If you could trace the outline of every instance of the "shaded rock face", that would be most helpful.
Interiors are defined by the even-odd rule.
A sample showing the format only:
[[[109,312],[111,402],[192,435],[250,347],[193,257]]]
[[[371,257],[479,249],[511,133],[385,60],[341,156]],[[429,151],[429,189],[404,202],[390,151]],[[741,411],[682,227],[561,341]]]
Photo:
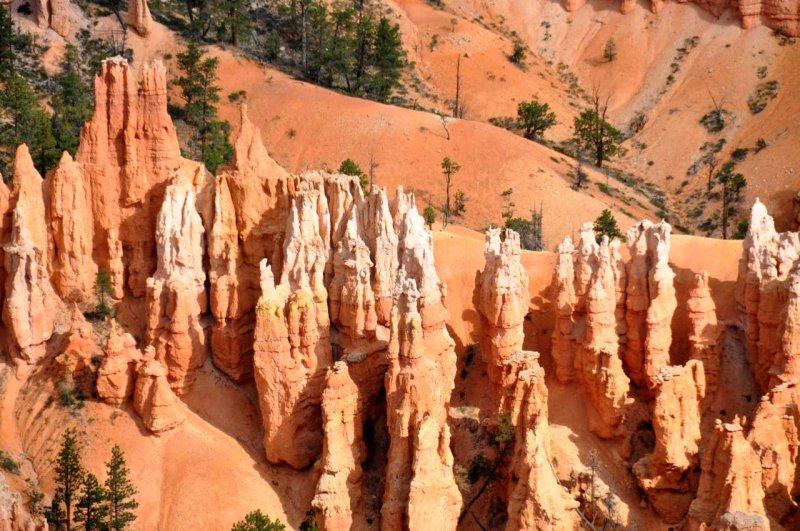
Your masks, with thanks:
[[[76,161],[80,166],[90,190],[94,228],[93,258],[96,264],[108,272],[112,280],[112,293],[117,300],[125,297],[144,298],[147,290],[147,280],[156,270],[155,224],[167,183],[175,170],[193,180],[201,165],[181,158],[176,131],[167,112],[167,88],[165,67],[158,61],[144,65],[139,86],[132,70],[123,58],[105,60],[100,75],[95,78],[95,109],[92,118],[83,127]],[[144,322],[134,323],[143,328]]]
[[[783,382],[793,382],[800,376],[795,355],[799,339],[798,316],[800,285],[800,236],[794,232],[779,233],[775,230],[773,220],[762,203],[758,199],[752,208],[748,233],[744,241],[743,255],[739,263],[739,275],[737,283],[737,301],[744,318],[743,323],[747,341],[747,356],[757,382],[763,393]]]
[[[527,367],[516,375],[511,413],[515,428],[514,454],[510,466],[510,475],[507,531],[528,530],[570,530],[579,528],[581,524],[576,509],[578,504],[559,483],[552,466],[548,425],[547,389],[544,379],[544,373],[536,360],[538,354],[531,352],[520,352],[525,361],[519,364]]]
[[[482,317],[483,329],[481,352],[487,367],[489,378],[493,384],[503,391],[513,389],[514,381],[504,381],[504,375],[514,374],[503,369],[512,355],[522,350],[524,337],[523,324],[528,311],[528,275],[520,261],[520,243],[518,233],[506,229],[505,238],[501,240],[501,230],[492,228],[486,233],[485,267],[478,278],[476,286],[476,306]],[[501,399],[500,410],[506,409]]]
[[[693,286],[689,293],[687,304],[687,312],[689,320],[690,359],[701,361],[705,373],[706,391],[707,396],[713,396],[716,390],[720,364],[718,348],[720,341],[721,329],[716,317],[716,306],[711,296],[708,284],[708,274],[704,272],[695,274]]]
[[[68,37],[70,27],[69,12],[69,0],[33,0],[33,6],[34,16],[38,26],[41,28],[50,28],[63,37]]]
[[[773,29],[779,30],[788,36],[800,36],[800,6],[787,0],[696,0],[692,2],[717,17],[719,17],[728,9],[739,13],[742,27],[746,29],[764,24]],[[566,10],[571,12],[581,8],[587,0],[564,0],[563,5]],[[667,2],[663,0],[650,0],[650,10],[654,13],[658,13]],[[620,11],[625,14],[631,11],[636,3],[631,0],[623,0],[620,6]]]

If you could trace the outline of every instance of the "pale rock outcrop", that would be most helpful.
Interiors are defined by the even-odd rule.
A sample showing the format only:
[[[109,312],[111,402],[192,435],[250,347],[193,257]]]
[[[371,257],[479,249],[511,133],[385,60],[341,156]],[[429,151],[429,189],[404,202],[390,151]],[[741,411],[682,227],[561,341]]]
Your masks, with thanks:
[[[63,37],[68,37],[70,27],[69,12],[69,0],[33,0],[33,6],[34,16],[38,26],[41,28],[50,28]]]
[[[675,275],[668,263],[669,251],[670,226],[663,222],[655,226],[650,236],[652,240],[650,247],[654,249],[653,264],[649,276],[650,302],[647,312],[646,321],[646,338],[644,346],[643,375],[646,388],[652,391],[658,383],[658,376],[662,367],[670,366],[670,348],[672,341],[672,319],[677,306],[677,301],[674,286]]]
[[[140,416],[146,428],[154,434],[159,435],[177,427],[185,421],[185,415],[180,407],[178,398],[170,387],[167,368],[155,356],[155,350],[151,347],[146,347],[143,359],[138,369],[133,404],[136,411]]]
[[[554,299],[555,318],[554,329],[552,335],[552,347],[551,354],[554,364],[556,377],[560,383],[570,383],[575,377],[574,361],[576,345],[573,336],[573,331],[575,324],[573,313],[577,301],[575,292],[573,256],[574,250],[571,239],[567,237],[558,247],[558,256],[554,276],[553,285],[556,291]]]
[[[96,386],[98,396],[106,402],[113,405],[120,405],[133,395],[138,367],[142,357],[141,352],[137,349],[135,340],[131,334],[122,331],[114,319],[111,322],[103,360],[98,370]]]
[[[775,386],[783,383],[800,381],[800,261],[784,284],[783,310],[780,316],[780,324],[777,334],[779,339],[778,350],[770,370],[770,385]]]
[[[536,361],[537,353],[525,352],[531,359],[531,367],[516,374],[511,412],[511,417],[515,427],[514,453],[510,466],[510,476],[507,531],[528,530],[559,530],[570,531],[581,526],[576,509],[578,504],[559,483],[551,463],[547,400],[548,394],[543,371]]]
[[[351,219],[360,211],[364,200],[358,177],[338,174],[324,176],[324,193],[327,200],[330,217],[330,246],[335,249],[336,245],[344,239]],[[333,273],[329,269],[328,273]]]
[[[79,165],[75,162],[66,150],[52,176],[48,179],[49,191],[49,228],[54,242],[53,251],[50,257],[53,284],[60,297],[67,302],[77,302],[91,307],[96,299],[94,288],[98,269],[92,258],[94,241],[94,225],[91,206],[91,193],[90,188]]]
[[[796,334],[796,297],[792,294],[800,288],[793,279],[800,255],[800,234],[793,232],[779,233],[775,230],[774,221],[760,201],[756,200],[751,211],[750,226],[744,241],[742,257],[739,262],[739,272],[736,294],[746,338],[747,357],[758,385],[764,393],[781,381],[792,381],[796,370],[792,367],[795,356],[791,355]]]
[[[327,291],[322,280],[329,249],[320,234],[318,209],[324,204],[324,196],[316,189],[304,191],[295,197],[287,223],[284,265],[280,284],[276,285],[272,270],[266,259],[261,264],[261,297],[257,305],[254,353],[254,371],[265,429],[264,445],[269,462],[285,462],[296,469],[305,468],[319,456],[322,450],[322,439],[320,403],[325,371],[332,363],[331,347],[328,338],[330,324],[327,303]]]
[[[5,287],[6,299],[3,308],[3,321],[8,328],[14,357],[29,363],[35,363],[44,355],[45,344],[53,334],[59,302],[53,289],[47,269],[48,245],[42,179],[34,167],[27,147],[23,145],[16,150],[15,164],[10,241],[5,245]]]
[[[150,33],[153,21],[148,5],[147,0],[130,0],[128,3],[127,24],[135,30],[141,36],[146,37]]]
[[[405,278],[401,269],[391,321],[391,337],[387,356],[389,366],[385,379],[388,429],[390,440],[386,469],[387,480],[381,512],[383,531],[398,531],[404,529],[455,529],[462,501],[454,476],[447,415],[456,367],[456,357],[453,350],[454,345],[445,328],[435,321],[428,323],[419,310],[422,295],[414,278]],[[407,213],[403,232],[411,237],[408,218],[418,213],[412,210]],[[431,250],[429,241],[420,243]]]
[[[252,375],[253,333],[255,327],[255,308],[260,295],[260,262],[265,256],[280,279],[287,217],[295,190],[295,183],[291,176],[270,157],[262,141],[260,130],[249,120],[247,109],[243,104],[241,111],[241,121],[235,136],[233,161],[230,166],[221,170],[218,175],[214,205],[214,222],[209,234],[209,277],[211,281],[211,311],[216,321],[212,328],[211,341],[215,365],[231,377],[240,381]]]
[[[782,521],[788,515],[797,510],[797,496],[800,491],[800,475],[798,471],[798,449],[800,445],[800,397],[796,383],[786,383],[778,386],[762,397],[753,419],[748,440],[755,450],[760,461],[762,474],[761,481],[765,495],[764,504],[769,515],[777,521]]]
[[[483,329],[481,353],[486,364],[490,381],[502,391],[513,388],[514,382],[503,382],[503,364],[510,356],[522,349],[524,337],[523,325],[528,309],[528,276],[520,260],[521,249],[519,235],[510,229],[505,230],[505,238],[501,240],[501,229],[489,229],[486,234],[485,259],[485,267],[478,277],[475,290],[476,308],[482,317]]]
[[[701,463],[701,476],[696,496],[689,509],[689,529],[706,529],[710,527],[720,529],[758,531],[766,531],[779,528],[770,526],[763,503],[762,473],[757,454],[745,438],[742,426],[736,423],[724,423],[717,421],[715,430],[705,448]]]
[[[362,207],[361,219],[363,226],[363,234],[371,253],[373,264],[372,285],[375,301],[375,310],[378,323],[385,326],[389,324],[391,313],[394,284],[398,268],[398,240],[386,192],[384,188],[376,188],[365,200]]]
[[[626,235],[630,257],[627,267],[626,310],[626,345],[623,355],[626,371],[633,382],[651,392],[654,388],[656,377],[661,367],[670,365],[669,349],[672,341],[671,323],[677,304],[673,282],[675,275],[668,263],[671,227],[665,221],[655,224],[645,220],[630,228]]]
[[[699,446],[702,438],[701,421],[703,410],[701,404],[706,392],[706,385],[702,362],[691,359],[685,366],[662,367],[657,377],[656,395],[653,410],[653,427],[655,435],[655,445],[652,453],[644,457],[635,464],[633,470],[640,484],[645,491],[653,507],[666,522],[673,524],[680,522],[687,512],[693,497],[689,475],[698,462]]]
[[[717,320],[716,307],[709,288],[708,272],[694,274],[694,281],[689,293],[687,303],[687,311],[689,322],[690,359],[701,361],[705,373],[706,391],[706,396],[713,396],[716,390],[719,371],[719,353],[717,347],[720,341],[721,333],[721,328]]]
[[[166,190],[163,203],[157,219],[156,237],[158,258],[157,270],[147,283],[147,323],[146,344],[154,346],[157,359],[167,367],[170,384],[178,395],[184,392],[193,384],[198,369],[204,364],[206,356],[206,336],[199,319],[206,309],[205,274],[203,265],[204,231],[202,220],[198,212],[195,192],[191,182],[187,182],[180,174],[175,174]]]
[[[356,211],[353,207],[344,233],[336,245],[333,261],[333,277],[328,290],[331,323],[352,339],[365,338],[373,338],[377,325],[377,318],[375,310],[375,299],[371,283],[371,267],[370,250],[359,235]]]

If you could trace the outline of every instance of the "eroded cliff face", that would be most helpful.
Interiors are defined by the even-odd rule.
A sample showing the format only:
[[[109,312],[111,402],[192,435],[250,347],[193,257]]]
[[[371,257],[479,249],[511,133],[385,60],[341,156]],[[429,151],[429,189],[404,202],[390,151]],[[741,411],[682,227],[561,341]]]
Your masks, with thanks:
[[[746,29],[764,24],[773,29],[779,30],[790,36],[800,36],[800,6],[793,2],[785,0],[696,0],[692,2],[717,17],[721,16],[725,11],[730,10],[739,15],[742,27]],[[587,0],[563,0],[563,6],[568,11],[574,11],[584,6]],[[650,0],[649,9],[654,13],[658,13],[666,4],[668,0]],[[634,0],[623,0],[620,6],[620,11],[624,14],[629,13],[635,5]]]
[[[315,484],[307,498],[320,528],[332,530],[379,526],[383,529],[456,529],[474,491],[457,480],[473,462],[455,462],[453,443],[487,445],[486,440],[451,441],[451,394],[467,401],[466,377],[456,376],[458,350],[448,327],[466,316],[449,314],[447,289],[434,262],[433,239],[417,209],[414,195],[399,189],[392,202],[383,188],[365,195],[355,177],[318,172],[290,175],[273,162],[243,107],[233,163],[214,178],[201,165],[181,158],[175,132],[166,110],[166,77],[159,63],[143,67],[141,87],[127,62],[107,60],[97,80],[96,113],[83,129],[77,158],[66,155],[44,181],[23,145],[17,152],[12,190],[0,184],[0,233],[2,241],[3,342],[22,378],[35,374],[72,385],[113,405],[124,406],[129,399],[147,431],[157,435],[196,426],[198,414],[185,412],[198,372],[218,369],[237,384],[252,376],[258,398],[266,460],[305,471]],[[497,464],[490,501],[469,506],[511,529],[578,529],[583,516],[631,525],[642,515],[659,524],[728,529],[790,529],[798,525],[800,401],[797,389],[800,324],[800,240],[796,232],[778,233],[762,204],[755,203],[737,285],[740,314],[725,322],[717,317],[716,283],[700,270],[678,281],[670,261],[670,225],[643,221],[627,232],[628,253],[584,224],[575,245],[568,239],[559,246],[554,271],[526,269],[516,233],[489,230],[474,293],[475,337],[487,372],[480,391],[491,396],[474,415],[474,433],[490,433],[508,419],[508,459]],[[535,274],[551,278],[554,326],[549,354],[524,351],[526,321]],[[99,302],[96,284],[101,268],[109,273],[114,321],[92,312]],[[567,424],[550,423],[554,395],[581,424],[575,444]],[[570,457],[555,442],[601,456],[588,473],[585,455]],[[759,391],[736,387],[752,374]],[[591,498],[596,489],[609,504]]]
[[[63,37],[67,37],[70,29],[69,10],[69,0],[34,0],[33,5],[34,18],[40,28],[50,28]]]

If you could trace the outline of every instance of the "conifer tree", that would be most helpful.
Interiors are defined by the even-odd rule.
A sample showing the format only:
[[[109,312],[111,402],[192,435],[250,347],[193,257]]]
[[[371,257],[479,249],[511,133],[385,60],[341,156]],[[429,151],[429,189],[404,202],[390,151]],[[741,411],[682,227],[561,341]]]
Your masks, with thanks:
[[[127,525],[136,520],[135,510],[139,505],[134,496],[138,492],[128,477],[129,471],[124,456],[119,446],[115,445],[112,450],[112,455],[110,461],[106,463],[107,477],[105,484],[108,501],[108,530],[119,531],[125,529]]]
[[[52,100],[53,115],[52,120],[52,127],[56,142],[58,152],[68,151],[74,157],[78,147],[80,132],[83,125],[91,116],[92,108],[89,89],[84,83],[80,75],[78,54],[76,47],[67,44],[61,72],[56,78],[57,88]]]
[[[81,495],[76,506],[75,521],[83,524],[84,531],[99,531],[107,529],[106,522],[109,510],[107,503],[108,498],[106,490],[99,482],[94,474],[86,474],[83,482]]]
[[[76,431],[70,427],[64,432],[62,444],[56,461],[55,472],[56,489],[53,502],[55,506],[57,498],[64,506],[64,524],[67,531],[71,531],[73,510],[77,501],[79,490],[84,480],[85,472],[81,463],[80,450]]]

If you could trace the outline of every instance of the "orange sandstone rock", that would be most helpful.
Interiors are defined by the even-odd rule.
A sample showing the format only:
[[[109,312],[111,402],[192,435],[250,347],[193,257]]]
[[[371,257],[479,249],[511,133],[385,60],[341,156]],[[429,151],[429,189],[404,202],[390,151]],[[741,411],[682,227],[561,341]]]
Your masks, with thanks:
[[[702,361],[691,360],[684,366],[662,367],[657,377],[656,397],[653,409],[653,426],[655,434],[655,446],[652,453],[639,460],[634,466],[633,471],[654,508],[665,521],[672,524],[680,522],[688,510],[693,496],[691,488],[690,476],[698,461],[699,446],[702,437],[701,426],[702,409],[701,404],[706,392]]]
[[[128,333],[123,332],[113,319],[110,324],[109,334],[105,350],[105,355],[98,371],[96,387],[98,396],[109,404],[120,405],[133,395],[138,367],[142,357],[141,352],[137,349],[134,338]]]
[[[383,531],[398,531],[404,529],[455,529],[462,502],[452,469],[453,463],[447,414],[456,366],[453,342],[444,327],[435,322],[428,325],[418,309],[422,295],[418,290],[416,279],[404,277],[402,268],[391,320],[391,336],[388,353],[389,366],[386,376],[387,419],[390,441],[386,469],[387,480],[381,512]],[[406,248],[422,252],[422,247],[410,247],[413,232],[408,226],[408,218],[418,214],[415,209],[408,212],[404,227]],[[430,251],[430,242],[416,242]]]
[[[34,0],[33,4],[34,16],[39,27],[42,28],[51,28],[57,33],[63,37],[67,37],[70,29],[69,10],[69,0]]]
[[[503,382],[503,362],[522,349],[524,337],[523,324],[529,307],[528,294],[528,275],[520,261],[520,244],[519,235],[511,230],[505,230],[505,239],[501,241],[501,229],[489,229],[486,234],[485,267],[478,278],[476,285],[476,306],[483,319],[483,331],[481,352],[487,367],[489,379],[502,390],[513,387],[514,382]]]
[[[762,487],[762,473],[757,454],[745,438],[742,427],[735,423],[722,423],[718,420],[714,432],[706,447],[701,462],[701,475],[696,497],[692,502],[689,511],[689,529],[704,529],[711,528],[737,530],[766,531],[771,529],[764,507],[764,491]]]
[[[307,190],[295,197],[287,224],[284,265],[280,284],[276,286],[272,270],[265,258],[261,266],[261,297],[257,305],[254,353],[255,376],[265,428],[264,445],[268,461],[285,462],[297,469],[309,466],[322,452],[321,412],[320,403],[325,369],[333,363],[328,339],[330,323],[327,306],[327,293],[323,281],[328,249],[320,234],[318,209],[324,202],[324,196],[318,190]]]
[[[287,172],[270,158],[262,142],[260,130],[249,121],[246,106],[242,106],[240,123],[234,144],[234,157],[230,167],[222,169],[219,173],[214,202],[214,223],[209,235],[209,252],[211,288],[211,310],[215,319],[211,339],[215,365],[235,380],[242,380],[252,375],[253,335],[256,303],[260,296],[259,263],[265,256],[279,279],[283,262],[283,250],[286,221],[295,187],[294,181]]]
[[[552,346],[551,355],[554,361],[556,378],[562,383],[569,383],[575,376],[574,361],[576,345],[573,336],[573,331],[575,324],[573,317],[574,308],[577,301],[575,291],[573,258],[574,248],[571,240],[568,236],[558,247],[558,259],[554,274],[553,284],[556,291],[554,300],[555,316],[555,322],[552,337]]]
[[[151,347],[146,347],[144,355],[144,359],[138,368],[134,398],[134,408],[141,417],[145,427],[153,433],[159,435],[177,427],[185,421],[184,413],[180,408],[179,401],[169,384],[167,368],[155,356],[155,350]]]
[[[26,146],[22,145],[16,151],[13,195],[11,201],[13,205],[10,240],[5,246],[5,269],[6,273],[5,288],[6,299],[3,308],[3,321],[8,328],[13,356],[29,363],[36,363],[44,354],[45,344],[53,334],[58,301],[50,281],[47,269],[48,246],[42,180],[34,167]]]
[[[51,259],[52,282],[57,292],[63,300],[92,306],[95,301],[95,282],[98,269],[93,260],[94,232],[94,224],[91,206],[91,190],[79,165],[75,163],[69,153],[64,152],[61,159],[52,176],[48,179],[50,208],[50,230],[54,243]]]
[[[694,283],[689,293],[687,304],[689,326],[690,358],[701,362],[705,373],[706,389],[706,396],[713,396],[716,390],[719,368],[719,355],[716,347],[720,343],[721,329],[717,321],[716,308],[708,284],[708,274],[704,272],[695,274]]]
[[[544,372],[536,361],[537,353],[523,352],[529,358],[531,367],[518,373],[515,381],[512,410],[512,417],[515,427],[515,437],[514,454],[510,463],[511,477],[508,511],[509,518],[505,529],[509,531],[526,530],[560,530],[569,531],[581,527],[576,509],[578,504],[559,483],[552,466],[548,425],[547,389],[544,379]]]
[[[127,24],[131,27],[141,36],[147,36],[150,32],[153,22],[151,14],[148,5],[147,0],[132,0],[128,3]]]

